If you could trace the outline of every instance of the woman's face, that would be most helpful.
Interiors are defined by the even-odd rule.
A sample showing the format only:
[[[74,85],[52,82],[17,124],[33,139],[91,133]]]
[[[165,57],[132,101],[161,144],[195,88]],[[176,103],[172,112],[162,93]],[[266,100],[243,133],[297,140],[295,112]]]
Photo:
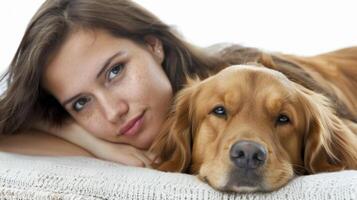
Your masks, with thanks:
[[[149,36],[145,38],[146,44],[140,45],[128,39],[115,37],[102,30],[88,31],[80,30],[71,34],[62,46],[56,53],[45,68],[43,79],[43,84],[46,89],[55,96],[58,100],[80,125],[95,136],[109,141],[128,144],[139,148],[148,149],[166,117],[172,98],[172,87],[161,65],[164,59],[164,54],[161,41],[154,37]]]

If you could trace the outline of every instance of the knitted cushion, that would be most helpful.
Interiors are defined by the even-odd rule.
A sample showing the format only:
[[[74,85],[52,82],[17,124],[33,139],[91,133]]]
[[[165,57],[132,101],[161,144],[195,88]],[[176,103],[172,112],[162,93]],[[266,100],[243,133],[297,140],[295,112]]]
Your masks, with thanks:
[[[91,158],[81,157],[55,157],[27,156],[0,152],[0,199],[129,199],[136,200],[157,199],[174,200],[178,199],[193,200],[203,199],[207,200],[218,199],[222,199],[229,200],[234,199],[241,200],[304,199],[347,199],[352,200],[357,199],[357,171],[345,171],[333,173],[325,173],[299,177],[290,182],[288,185],[277,191],[270,193],[238,194],[232,193],[224,193],[216,191],[206,184],[200,181],[194,176],[185,174],[173,173],[166,173],[150,169],[124,166],[114,163]]]

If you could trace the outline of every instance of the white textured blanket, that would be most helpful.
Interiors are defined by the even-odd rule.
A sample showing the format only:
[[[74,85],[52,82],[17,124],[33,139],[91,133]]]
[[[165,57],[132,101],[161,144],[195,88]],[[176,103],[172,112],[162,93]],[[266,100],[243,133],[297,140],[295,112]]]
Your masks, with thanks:
[[[268,200],[277,199],[281,200],[292,199],[334,199],[338,200],[340,199],[357,200],[357,171],[346,171],[335,173],[327,173],[315,175],[305,176],[297,178],[285,187],[273,193],[255,194],[234,194],[222,193],[214,190],[204,183],[200,182],[195,176],[175,173],[166,173],[144,168],[129,167],[116,164],[95,159],[80,157],[47,157],[27,156],[5,153],[0,153],[0,199],[127,199],[134,200],[157,199],[174,200],[178,199],[193,200],[203,199],[208,200],[217,199],[232,200],[230,199],[245,200],[258,200],[263,199]]]

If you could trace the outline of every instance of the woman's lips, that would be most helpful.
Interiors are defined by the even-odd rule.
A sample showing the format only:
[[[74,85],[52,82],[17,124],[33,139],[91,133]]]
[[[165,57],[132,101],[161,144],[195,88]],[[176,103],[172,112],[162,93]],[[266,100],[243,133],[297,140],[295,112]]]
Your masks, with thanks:
[[[140,116],[136,117],[127,123],[121,130],[119,135],[134,136],[140,129],[143,123],[144,119],[144,114],[143,112]]]

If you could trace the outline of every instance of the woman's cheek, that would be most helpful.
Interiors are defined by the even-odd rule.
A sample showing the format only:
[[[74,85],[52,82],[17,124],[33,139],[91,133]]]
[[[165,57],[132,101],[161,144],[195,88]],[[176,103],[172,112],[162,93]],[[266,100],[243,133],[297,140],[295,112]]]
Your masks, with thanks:
[[[90,133],[97,137],[104,139],[106,139],[107,136],[110,132],[111,134],[110,130],[107,129],[110,128],[108,125],[106,125],[105,121],[102,119],[97,115],[94,114],[89,116],[83,117],[77,120],[82,126],[82,127]]]

